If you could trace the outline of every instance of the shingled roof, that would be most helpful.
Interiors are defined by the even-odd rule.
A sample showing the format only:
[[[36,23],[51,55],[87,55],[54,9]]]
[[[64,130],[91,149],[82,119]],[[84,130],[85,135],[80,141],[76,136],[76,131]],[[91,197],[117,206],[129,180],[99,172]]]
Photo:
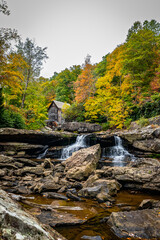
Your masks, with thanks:
[[[54,101],[54,103],[55,103],[58,109],[62,109],[62,108],[65,103],[64,102],[60,102],[60,101],[53,100],[50,106],[49,105],[49,110],[52,105]],[[71,105],[67,103],[66,103],[67,105]]]

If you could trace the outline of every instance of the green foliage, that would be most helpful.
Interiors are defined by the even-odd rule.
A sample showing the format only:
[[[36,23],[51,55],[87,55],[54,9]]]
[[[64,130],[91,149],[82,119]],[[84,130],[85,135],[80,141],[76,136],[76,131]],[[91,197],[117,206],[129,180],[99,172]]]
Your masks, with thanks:
[[[110,126],[109,122],[106,122],[101,124],[103,132],[104,131],[105,131],[109,129],[110,127]]]
[[[55,90],[56,100],[69,103],[72,103],[74,99],[74,92],[73,85],[76,80],[78,76],[81,72],[81,68],[80,65],[77,66],[75,65],[68,69],[67,68],[58,74],[57,75],[55,78]]]
[[[69,121],[74,121],[83,122],[85,120],[84,113],[85,115],[85,110],[83,105],[82,103],[78,104],[77,103],[73,103],[69,108],[63,109],[63,117],[64,117],[66,121],[71,122]]]
[[[97,64],[96,64],[95,68],[93,72],[93,75],[98,78],[101,77],[103,77],[104,76],[106,72],[107,60],[107,55],[109,54],[106,55],[102,57],[102,61]]]
[[[23,117],[18,113],[14,112],[10,109],[5,109],[2,114],[0,120],[0,127],[3,128],[8,127],[13,128],[24,129],[25,127],[25,121]]]
[[[156,100],[152,101],[145,102],[145,103],[139,106],[140,105],[136,105],[131,108],[131,112],[130,116],[133,121],[137,120],[143,117],[146,118],[150,118],[155,116],[160,115],[160,97],[157,97]],[[154,94],[153,96],[155,96]]]
[[[139,124],[141,128],[142,127],[149,125],[149,123],[148,119],[147,119],[143,117],[141,118],[137,121],[138,126]]]

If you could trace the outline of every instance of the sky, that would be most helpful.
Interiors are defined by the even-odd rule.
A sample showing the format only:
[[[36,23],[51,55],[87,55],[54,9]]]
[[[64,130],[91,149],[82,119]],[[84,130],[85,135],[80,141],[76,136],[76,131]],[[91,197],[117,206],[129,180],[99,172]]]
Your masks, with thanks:
[[[6,0],[11,12],[10,16],[0,15],[0,27],[8,27],[16,29],[24,42],[27,37],[35,41],[36,44],[42,48],[47,47],[47,52],[49,59],[43,64],[43,68],[41,72],[42,76],[49,78],[53,76],[54,72],[59,72],[74,65],[82,65],[87,54],[91,55],[91,61],[93,64],[101,61],[103,56],[112,51],[116,48],[116,46],[124,42],[126,38],[128,30],[136,20],[141,21],[154,19],[160,22],[160,0]]]

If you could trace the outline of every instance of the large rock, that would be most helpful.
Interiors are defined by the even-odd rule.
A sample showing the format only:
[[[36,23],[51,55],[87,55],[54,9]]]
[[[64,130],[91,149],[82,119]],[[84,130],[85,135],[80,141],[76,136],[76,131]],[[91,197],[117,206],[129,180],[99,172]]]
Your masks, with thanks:
[[[66,177],[75,179],[80,180],[80,181],[85,179],[92,173],[93,173],[96,168],[98,162],[100,158],[101,150],[100,145],[98,144],[88,148],[82,149],[72,154],[72,156],[66,160],[65,165],[65,169]]]
[[[23,211],[18,204],[13,201],[3,190],[0,190],[0,224],[1,228],[0,231],[0,235],[2,239],[13,240],[40,240],[38,239],[45,240],[64,240],[66,239],[52,229],[46,226],[46,227],[40,223],[32,216],[27,212]]]
[[[126,212],[115,212],[111,214],[108,223],[111,227],[111,228],[118,237],[124,238],[128,238],[132,237],[137,239],[138,238],[152,239],[153,238],[155,239],[160,238],[160,219],[159,221],[160,215],[160,209],[145,209],[147,210],[142,210]]]
[[[103,171],[102,172],[98,171],[100,175],[102,175],[106,177],[107,178],[111,178],[115,179],[125,186],[127,188],[137,189],[144,190],[151,190],[160,191],[160,163],[158,160],[154,159],[145,159],[141,158],[143,159],[138,159],[134,162],[130,163],[130,165],[125,167],[103,167]]]
[[[71,138],[72,139],[73,138],[74,139],[76,134],[64,132],[55,132],[57,131],[44,132],[37,130],[27,130],[23,129],[5,128],[1,128],[0,131],[0,142],[17,142],[26,143],[48,145],[54,146],[55,144],[60,145],[63,143],[69,144]]]
[[[160,128],[150,125],[148,126],[140,129],[136,129],[127,131],[118,132],[117,135],[118,135],[124,139],[125,139],[134,147],[142,151],[158,153],[160,152]]]
[[[98,179],[94,176],[91,176],[84,184],[84,188],[81,189],[78,193],[79,196],[89,198],[93,198],[97,200],[99,201],[97,202],[113,201],[115,200],[111,197],[116,195],[118,190],[120,190],[121,186],[116,180],[114,180]]]
[[[62,124],[62,129],[64,129],[66,131],[72,132],[76,131],[80,133],[86,133],[97,132],[102,130],[102,127],[98,124],[94,124],[83,122],[66,122]]]

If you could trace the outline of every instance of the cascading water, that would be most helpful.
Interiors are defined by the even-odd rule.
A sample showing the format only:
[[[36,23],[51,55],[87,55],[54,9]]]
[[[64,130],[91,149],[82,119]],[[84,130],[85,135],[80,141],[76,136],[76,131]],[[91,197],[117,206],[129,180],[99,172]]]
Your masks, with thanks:
[[[73,144],[64,148],[63,148],[61,156],[61,159],[64,160],[68,158],[72,155],[73,152],[77,151],[82,148],[86,148],[87,147],[86,140],[86,136],[88,135],[79,135],[81,136],[77,136],[76,142]]]
[[[37,159],[41,159],[44,158],[48,150],[48,145],[46,145],[42,151],[41,155],[40,153],[39,156],[38,155]]]
[[[124,166],[125,164],[125,160],[127,159],[131,159],[132,161],[136,158],[131,154],[123,147],[121,138],[117,136],[114,136],[115,142],[115,146],[114,146],[110,148],[108,153],[103,153],[103,157],[107,157],[111,159],[113,159],[112,162],[113,166]]]

